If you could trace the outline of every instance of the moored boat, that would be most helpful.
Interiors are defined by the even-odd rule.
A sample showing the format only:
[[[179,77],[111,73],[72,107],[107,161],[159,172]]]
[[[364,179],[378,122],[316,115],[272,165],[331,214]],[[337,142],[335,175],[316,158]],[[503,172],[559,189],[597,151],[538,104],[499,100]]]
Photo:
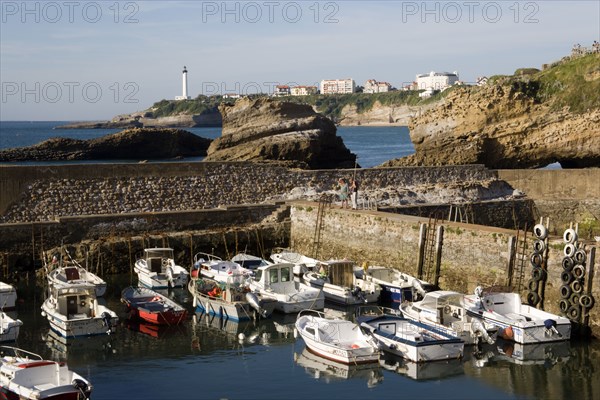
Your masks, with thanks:
[[[347,320],[325,318],[324,313],[311,310],[299,312],[295,325],[297,331],[304,341],[308,349],[318,355],[330,360],[345,364],[354,364],[373,363],[378,362],[379,356],[379,352],[370,339],[359,329],[357,324]]]
[[[259,267],[271,264],[272,263],[263,258],[255,256],[250,254],[244,253],[238,253],[231,258],[231,261],[241,266],[242,267],[253,271]]]
[[[192,277],[204,277],[212,279],[225,284],[230,277],[241,276],[247,278],[251,277],[253,275],[253,271],[243,267],[239,264],[233,261],[223,260],[219,257],[208,253],[197,253],[194,257],[193,267],[191,273]]]
[[[18,337],[20,329],[22,325],[22,321],[18,319],[14,319],[6,313],[0,310],[0,342],[5,342],[16,341]]]
[[[403,303],[400,307],[404,317],[430,325],[441,331],[444,331],[463,340],[467,344],[475,344],[482,340],[484,340],[490,344],[494,342],[497,329],[494,327],[488,332],[480,321],[472,316],[468,315],[464,307],[464,295],[453,291],[434,291],[426,293],[421,301],[410,303]]]
[[[491,329],[495,327],[498,329],[498,337],[524,344],[569,340],[571,335],[571,324],[569,319],[558,315],[554,314],[523,304],[518,293],[504,292],[497,292],[490,290],[484,290],[479,286],[473,295],[464,295],[465,307],[468,315],[481,321],[486,329]]]
[[[189,274],[186,269],[175,263],[174,258],[174,251],[170,248],[149,248],[144,250],[143,256],[138,257],[134,265],[134,271],[137,272],[139,284],[151,289],[163,289],[170,288],[185,287],[189,279]]]
[[[194,278],[188,283],[188,288],[193,297],[193,304],[196,311],[236,321],[240,321],[253,320],[261,317],[265,318],[271,315],[277,304],[276,299],[264,296],[260,293],[254,292],[247,286],[245,277],[240,275],[234,275],[229,277],[226,283],[222,283],[210,278]]]
[[[290,263],[294,265],[293,270],[294,275],[300,278],[302,277],[304,273],[311,271],[315,271],[320,260],[318,260],[285,248],[275,248],[270,256],[271,260],[275,263]]]
[[[424,281],[402,272],[394,268],[381,266],[371,266],[364,263],[362,267],[355,267],[355,273],[357,277],[363,278],[367,276],[375,283],[379,284],[381,287],[380,301],[384,304],[399,304],[406,301],[413,302],[418,300],[423,297],[425,293],[434,290],[435,286]]]
[[[175,325],[184,321],[187,315],[187,310],[169,298],[157,292],[147,288],[141,287],[126,287],[121,294],[121,300],[127,307],[132,316],[139,318],[147,322],[158,325]]]
[[[16,309],[17,294],[16,289],[11,285],[0,281],[0,310],[9,311]]]
[[[48,282],[50,286],[57,284],[75,284],[88,283],[94,285],[97,298],[104,295],[106,291],[107,285],[105,281],[97,275],[87,270],[79,263],[75,260],[71,258],[69,253],[67,251],[68,260],[66,260],[61,257],[53,256],[52,261],[48,264],[45,265],[45,269]]]
[[[364,332],[372,336],[381,350],[407,359],[416,362],[424,362],[459,358],[463,356],[464,341],[457,337],[436,329],[432,326],[402,317],[400,311],[381,307],[366,306],[357,309],[357,321]]]
[[[293,264],[285,263],[262,266],[258,268],[255,272],[254,278],[248,281],[250,289],[255,292],[260,293],[263,297],[273,299],[277,301],[275,308],[278,311],[285,313],[295,313],[308,308],[318,310],[324,309],[325,297],[322,290],[316,289],[304,283],[294,281],[293,270]]]
[[[41,356],[15,347],[3,346],[0,349],[2,353],[0,371],[0,398],[10,400],[80,400],[89,399],[92,391],[92,384],[82,376],[68,369],[65,363],[48,360],[44,360]]]
[[[57,284],[49,288],[49,295],[42,305],[42,315],[48,319],[51,329],[63,336],[69,338],[83,336],[89,336],[105,334],[109,334],[115,331],[118,321],[117,314],[99,302],[95,294],[95,287],[87,283],[79,284]]]

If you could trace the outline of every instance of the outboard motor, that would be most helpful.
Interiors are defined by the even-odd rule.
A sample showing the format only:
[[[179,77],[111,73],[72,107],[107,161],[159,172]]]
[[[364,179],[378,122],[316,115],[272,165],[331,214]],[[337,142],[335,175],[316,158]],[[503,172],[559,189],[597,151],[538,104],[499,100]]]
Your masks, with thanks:
[[[72,382],[73,387],[77,389],[80,393],[78,395],[78,400],[88,400],[90,397],[92,389],[91,385],[88,385],[88,383],[80,379],[74,379]]]
[[[247,301],[250,305],[257,313],[263,317],[266,317],[266,313],[267,311],[263,309],[260,305],[260,302],[258,298],[255,293],[249,292],[245,295]]]
[[[489,344],[493,344],[495,341],[488,333],[487,331],[481,322],[476,320],[472,320],[471,325],[472,332],[476,334],[478,338],[480,337],[487,341]]]
[[[112,329],[111,320],[111,315],[107,312],[106,311],[102,313],[101,316],[103,323],[104,326],[108,327],[107,335],[108,334],[110,334]]]
[[[559,337],[563,337],[562,336],[558,331],[556,328],[556,321],[551,319],[548,319],[544,321],[545,331],[546,335],[552,336],[554,334],[558,335]]]
[[[367,299],[366,299],[364,294],[360,287],[354,287],[356,288],[352,289],[351,294],[355,297],[366,303],[367,303]]]
[[[413,287],[420,296],[423,297],[425,296],[426,292],[423,287],[419,280],[414,280],[412,284]]]

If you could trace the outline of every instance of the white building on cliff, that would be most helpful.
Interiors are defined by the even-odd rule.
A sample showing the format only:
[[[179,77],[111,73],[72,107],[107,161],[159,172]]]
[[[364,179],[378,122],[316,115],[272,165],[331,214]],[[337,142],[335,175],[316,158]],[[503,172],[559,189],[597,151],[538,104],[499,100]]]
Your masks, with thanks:
[[[371,79],[366,81],[364,87],[363,92],[366,93],[381,93],[390,91],[392,87],[390,83],[386,82],[379,82],[373,79]]]
[[[350,78],[346,79],[322,80],[320,85],[321,87],[321,94],[338,94],[355,93],[355,81]]]
[[[440,91],[445,89],[455,84],[459,81],[458,73],[456,72],[451,73],[447,72],[436,72],[432,71],[427,74],[422,74],[416,75],[416,82],[417,90],[423,90]]]

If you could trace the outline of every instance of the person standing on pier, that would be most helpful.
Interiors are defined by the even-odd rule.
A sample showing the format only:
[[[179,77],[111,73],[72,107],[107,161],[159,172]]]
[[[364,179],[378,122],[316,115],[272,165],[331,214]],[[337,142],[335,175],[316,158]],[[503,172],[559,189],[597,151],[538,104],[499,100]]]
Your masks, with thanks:
[[[341,202],[341,208],[348,208],[348,189],[349,191],[348,185],[344,179],[340,178],[338,182],[340,186],[339,198]]]
[[[357,202],[359,185],[358,181],[355,179],[351,179],[350,192],[352,205],[352,209],[357,209]]]

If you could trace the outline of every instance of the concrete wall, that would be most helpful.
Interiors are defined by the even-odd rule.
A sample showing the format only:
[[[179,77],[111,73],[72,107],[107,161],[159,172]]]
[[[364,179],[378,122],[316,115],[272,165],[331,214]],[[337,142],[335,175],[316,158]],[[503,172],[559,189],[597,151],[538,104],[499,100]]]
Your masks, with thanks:
[[[366,260],[372,265],[392,266],[410,274],[416,275],[420,224],[428,224],[428,218],[402,215],[372,211],[354,211],[328,208],[324,214],[319,259],[348,258],[360,264]],[[516,235],[516,231],[479,225],[447,222],[441,222],[444,229],[440,284],[441,288],[472,294],[476,286],[505,286],[508,282],[508,268],[510,253],[509,240]],[[291,208],[291,246],[301,253],[312,254],[317,214],[317,204],[298,202]],[[564,244],[561,237],[552,236],[549,241],[548,276],[546,291],[545,309],[559,314],[558,303],[560,299],[559,289],[561,285],[562,261]],[[591,311],[591,325],[594,335],[600,337],[600,307],[596,306]],[[593,279],[593,297],[600,299],[600,278],[598,272]],[[531,277],[531,265],[527,261],[523,282],[524,286]],[[588,250],[599,245],[595,242],[582,242]],[[524,301],[527,292],[525,287],[521,292]],[[600,268],[600,263],[596,262],[596,269]]]

